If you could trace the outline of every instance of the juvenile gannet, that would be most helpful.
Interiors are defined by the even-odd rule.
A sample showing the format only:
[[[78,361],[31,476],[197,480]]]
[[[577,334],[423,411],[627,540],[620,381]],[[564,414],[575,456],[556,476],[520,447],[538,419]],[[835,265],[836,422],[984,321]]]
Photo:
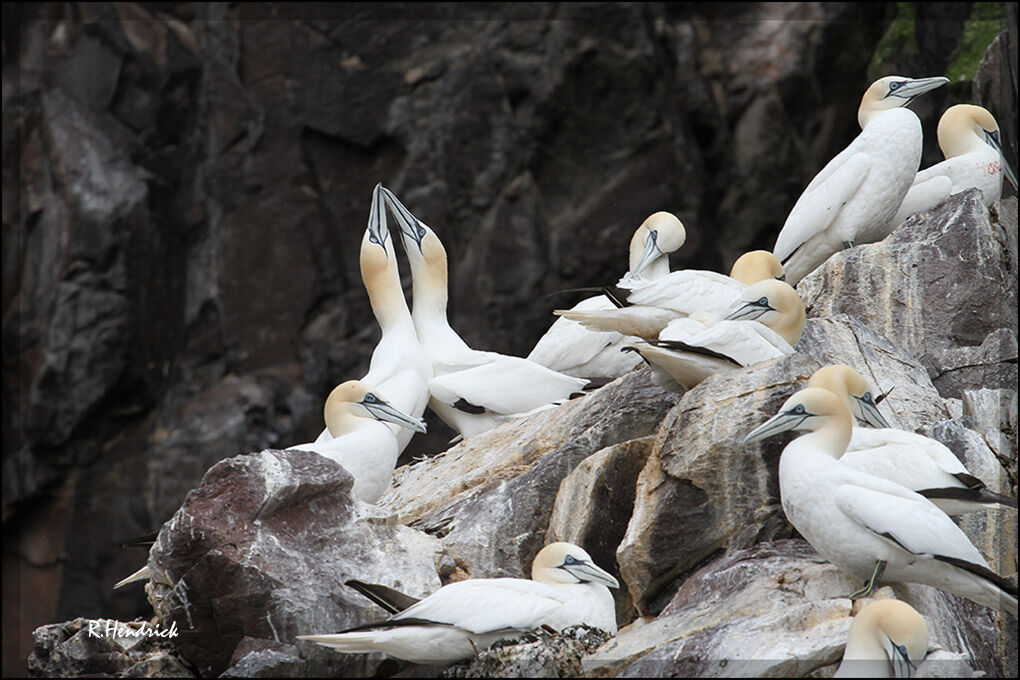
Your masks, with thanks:
[[[975,186],[981,190],[984,205],[988,206],[1000,198],[1003,176],[1017,189],[1017,179],[1001,150],[999,128],[992,114],[983,107],[966,104],[951,106],[943,114],[937,127],[938,142],[946,160],[918,172],[910,188],[890,225],[893,229],[912,214],[932,209],[950,195]]]
[[[792,352],[805,326],[805,306],[794,289],[784,282],[768,279],[747,287],[730,314],[720,321],[716,315],[708,314],[676,319],[667,326],[655,341],[635,343],[632,347],[656,370],[654,382],[666,387],[681,386],[688,389],[707,377],[722,371],[733,370]]]
[[[447,258],[445,249],[436,234],[408,211],[388,189],[382,188],[383,196],[397,220],[412,271],[413,306],[412,317],[420,343],[432,363],[434,377],[427,383],[430,394],[429,406],[445,422],[460,433],[465,439],[512,419],[536,410],[549,407],[579,391],[589,381],[555,372],[530,360],[470,348],[450,326],[447,319]]]
[[[615,305],[596,310],[581,309],[555,310],[554,314],[580,323],[590,330],[614,331],[628,335],[633,335],[649,340],[656,339],[672,320],[700,312],[709,312],[723,315],[749,286],[767,279],[785,280],[782,266],[772,253],[759,250],[742,254],[733,265],[729,276],[710,271],[689,269],[672,272],[629,293],[626,300],[629,305],[618,309]]]
[[[426,598],[381,622],[356,627],[338,634],[297,636],[304,639],[348,653],[382,652],[390,656],[419,664],[444,665],[473,656],[500,639],[516,637],[519,632],[547,626],[558,631],[573,625],[586,624],[616,635],[615,601],[607,587],[617,588],[619,584],[614,577],[594,564],[590,556],[578,546],[560,542],[548,545],[539,552],[532,565],[532,580],[512,578],[471,579],[448,584]]]
[[[915,79],[889,75],[874,82],[863,95],[857,117],[863,131],[847,148],[831,160],[814,178],[793,207],[777,239],[773,252],[784,265],[789,282],[794,285],[834,253],[852,243],[868,243],[882,239],[890,232],[889,224],[910,187],[920,163],[922,148],[922,129],[918,117],[905,106],[915,97],[949,81],[943,77]]]
[[[946,513],[951,515],[999,507],[1017,507],[1017,500],[990,491],[984,482],[971,474],[951,450],[936,440],[911,432],[890,428],[877,409],[877,402],[881,400],[866,378],[850,366],[834,365],[821,368],[809,379],[808,386],[826,388],[841,397],[855,416],[879,429],[853,428],[851,441],[840,461],[853,468],[900,484],[928,498]]]
[[[852,415],[844,400],[825,388],[810,387],[793,394],[771,419],[746,436],[745,444],[788,430],[809,430],[786,446],[778,462],[781,503],[787,518],[820,555],[851,576],[867,581],[866,587],[850,597],[869,595],[879,584],[906,581],[926,584],[967,598],[985,606],[1017,615],[1017,588],[995,574],[959,527],[928,499],[896,483],[849,467],[838,460],[851,440]]]
[[[902,678],[914,677],[927,652],[929,637],[927,624],[921,615],[907,603],[894,599],[884,599],[872,602],[861,609],[851,623],[841,664],[833,677]]]
[[[324,409],[326,427],[332,438],[288,448],[313,451],[341,465],[354,477],[353,496],[368,503],[376,502],[388,488],[400,452],[397,437],[381,420],[424,433],[426,429],[425,423],[396,409],[382,397],[382,393],[363,381],[353,380],[338,385],[327,398]]]
[[[630,340],[620,333],[589,330],[571,319],[561,318],[556,320],[526,358],[551,369],[575,377],[606,380],[621,376],[641,363],[640,357],[619,351]],[[629,269],[618,285],[636,286],[658,280],[668,273],[668,253],[678,250],[686,240],[686,232],[680,220],[669,212],[657,212],[647,218],[638,228],[631,239],[629,251]],[[571,311],[613,310],[617,308],[604,294],[584,299],[574,306]]]

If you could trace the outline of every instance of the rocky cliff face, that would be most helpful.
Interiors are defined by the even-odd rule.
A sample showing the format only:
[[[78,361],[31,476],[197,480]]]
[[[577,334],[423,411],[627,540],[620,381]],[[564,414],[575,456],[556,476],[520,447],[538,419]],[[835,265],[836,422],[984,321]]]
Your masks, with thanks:
[[[219,460],[312,439],[321,427],[321,401],[334,384],[364,372],[378,334],[357,272],[357,248],[374,182],[383,180],[443,237],[451,256],[451,321],[474,346],[524,355],[550,323],[551,291],[614,280],[632,229],[653,210],[671,209],[690,226],[688,243],[673,264],[723,269],[745,248],[770,245],[791,204],[818,168],[857,133],[854,111],[894,15],[878,5],[778,3],[726,9],[606,6],[597,13],[572,7],[412,8],[399,18],[370,7],[323,9],[314,17],[283,6],[68,4],[3,10],[4,199],[3,241],[4,387],[3,465],[5,628],[23,633],[4,636],[5,665],[26,658],[30,629],[53,620],[108,616],[126,620],[151,611],[140,594],[108,589],[145,560],[143,551],[120,551],[117,542],[161,526]],[[706,460],[682,464],[674,458],[686,435],[662,431],[662,419],[711,427],[712,417],[687,397],[683,412],[639,375],[583,401],[596,409],[575,427],[631,395],[649,408],[642,416],[577,438],[566,421],[512,426],[541,428],[554,457],[504,441],[528,477],[499,462],[479,469],[471,489],[406,499],[409,480],[423,480],[430,466],[411,466],[384,506],[445,543],[439,575],[518,573],[532,548],[553,537],[579,541],[608,566],[618,546],[628,546],[617,568],[626,581],[620,612],[661,608],[672,583],[709,556],[784,530],[768,504],[713,507],[681,492],[707,479]],[[719,526],[699,543],[692,564],[649,567],[634,516],[651,519],[673,506],[650,497],[654,457],[688,516]],[[948,407],[1006,461],[1016,424],[1003,428],[1012,392],[959,381]],[[880,49],[883,64],[941,72],[968,25],[956,10],[933,4],[912,19],[917,51],[906,63]],[[975,83],[976,100],[994,110],[1009,140],[1008,108],[1015,122],[1015,62],[990,50]],[[485,504],[521,496],[534,516],[501,519],[500,532],[517,538],[473,555],[466,547],[485,530]],[[1010,370],[1008,335],[961,344],[997,376]],[[450,435],[432,420],[430,438],[416,438],[407,456],[443,450]],[[614,508],[608,528],[595,516],[570,513],[586,497]],[[726,526],[724,511],[753,511],[755,530]],[[946,102],[939,93],[919,110],[929,132]],[[673,535],[661,527],[644,537],[666,547]],[[754,470],[753,488],[769,489],[766,467]],[[1016,44],[1015,30],[999,35],[997,51]],[[924,163],[938,160],[930,139]]]

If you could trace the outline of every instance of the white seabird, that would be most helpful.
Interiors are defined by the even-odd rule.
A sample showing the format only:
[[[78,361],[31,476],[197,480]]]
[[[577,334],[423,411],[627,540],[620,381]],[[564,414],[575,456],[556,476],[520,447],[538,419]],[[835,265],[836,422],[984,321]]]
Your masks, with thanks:
[[[470,579],[449,584],[429,596],[381,622],[356,627],[337,634],[297,636],[302,640],[310,641],[348,653],[382,652],[390,656],[419,664],[444,665],[474,656],[497,640],[516,637],[520,632],[548,626],[558,631],[573,625],[584,624],[615,634],[617,630],[614,599],[607,587],[617,588],[619,584],[614,577],[597,566],[583,549],[571,544],[559,542],[548,545],[539,552],[532,565],[532,580],[512,578]]]
[[[952,519],[924,497],[896,483],[849,467],[838,460],[851,440],[852,415],[844,400],[825,388],[809,387],[791,395],[776,415],[747,435],[745,444],[788,430],[809,430],[786,446],[778,463],[781,503],[788,520],[820,555],[851,576],[867,581],[866,587],[850,597],[870,595],[879,584],[906,581],[926,584],[967,598],[985,606],[1017,616],[1017,588],[991,571],[983,557]]]
[[[928,627],[922,616],[907,603],[894,599],[884,599],[870,602],[855,616],[851,624],[843,657],[834,677],[907,678],[914,676],[927,653],[929,637]]]
[[[354,476],[353,496],[367,503],[375,503],[388,488],[400,451],[397,437],[385,423],[390,423],[422,433],[426,432],[425,422],[397,409],[384,399],[381,392],[363,381],[353,380],[338,385],[327,398],[324,409],[324,417],[331,439],[293,446],[288,448],[315,452],[341,465]]]
[[[750,285],[769,279],[784,280],[784,270],[776,257],[770,252],[758,250],[745,253],[734,262],[729,276],[710,271],[689,269],[672,272],[629,293],[627,297],[628,306],[617,308],[613,306],[597,310],[555,310],[554,314],[580,323],[590,330],[613,331],[650,340],[656,339],[669,323],[678,318],[702,312],[724,315]]]
[[[398,222],[412,271],[413,302],[412,317],[419,341],[432,363],[434,376],[428,383],[430,408],[445,422],[460,433],[465,439],[512,419],[537,410],[550,407],[580,391],[589,381],[559,373],[529,360],[470,348],[450,326],[447,319],[448,280],[446,251],[436,234],[411,214],[388,189],[382,188],[383,195]]]
[[[889,225],[916,175],[922,153],[922,130],[918,116],[904,107],[915,97],[949,81],[943,77],[915,79],[889,75],[873,83],[863,95],[858,113],[862,133],[817,174],[794,205],[778,237],[773,251],[783,264],[790,284],[794,285],[833,254],[850,244],[870,243],[884,238],[891,230]]]
[[[991,113],[983,107],[960,103],[947,109],[941,117],[937,128],[938,142],[946,160],[918,172],[890,226],[894,229],[912,214],[931,209],[953,194],[975,187],[981,190],[983,203],[987,207],[999,199],[1001,195],[1003,176],[1017,189],[1017,178],[1006,160],[1001,148],[999,127]]]
[[[620,351],[624,344],[632,340],[619,333],[589,330],[576,321],[566,318],[556,320],[536,344],[527,358],[551,369],[574,377],[605,380],[623,375],[641,363],[640,358]],[[685,243],[686,233],[680,220],[669,212],[656,212],[645,220],[634,233],[629,247],[629,270],[619,283],[635,286],[658,280],[669,273],[668,253],[677,251]],[[574,306],[571,311],[613,310],[617,307],[604,294],[584,299]]]
[[[855,416],[878,429],[853,428],[851,441],[840,461],[854,469],[888,479],[923,495],[948,514],[953,515],[985,509],[1017,507],[1017,500],[990,491],[982,480],[971,474],[953,452],[940,442],[916,433],[890,428],[876,406],[885,397],[874,391],[866,378],[850,366],[833,365],[821,368],[812,375],[807,386],[826,388],[841,397]]]
[[[723,319],[711,314],[675,319],[660,333],[658,340],[631,345],[655,370],[654,381],[665,387],[681,386],[688,389],[707,377],[718,372],[732,370],[791,353],[805,326],[805,312],[803,303],[793,288],[784,282],[768,279],[749,286],[739,298],[735,309]]]

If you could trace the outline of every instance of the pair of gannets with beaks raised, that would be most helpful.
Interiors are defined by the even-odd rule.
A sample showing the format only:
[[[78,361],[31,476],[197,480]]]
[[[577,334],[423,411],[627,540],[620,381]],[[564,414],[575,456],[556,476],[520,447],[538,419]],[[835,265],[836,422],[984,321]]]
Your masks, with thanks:
[[[862,132],[847,148],[831,160],[813,179],[793,207],[778,237],[773,251],[783,264],[789,282],[794,285],[834,253],[853,243],[861,244],[880,240],[890,233],[889,224],[903,200],[918,170],[922,151],[922,129],[918,117],[905,107],[913,98],[949,81],[943,77],[913,79],[890,75],[873,83],[864,94],[857,114]]]
[[[734,370],[762,361],[792,353],[805,327],[805,311],[803,303],[793,288],[784,282],[768,279],[747,287],[736,303],[732,312],[722,319],[713,314],[699,314],[671,321],[654,341],[636,343],[630,347],[639,353],[653,368],[653,381],[663,387],[672,388],[679,386],[689,389],[709,376],[720,372]]]
[[[913,214],[931,209],[953,194],[975,187],[981,190],[983,205],[988,206],[1000,198],[1003,176],[1017,189],[1017,178],[1002,152],[999,127],[991,113],[983,107],[966,104],[951,106],[943,114],[937,127],[938,142],[946,160],[917,173],[910,188],[890,225],[893,229]]]
[[[849,467],[839,461],[851,439],[852,413],[843,399],[827,389],[812,386],[796,393],[785,402],[776,415],[747,435],[745,443],[760,440],[786,430],[808,430],[785,447],[779,461],[780,500],[787,518],[820,555],[846,573],[867,582],[866,588],[850,597],[869,595],[882,582],[915,582],[930,585],[1000,611],[1017,615],[1017,587],[992,572],[981,554],[949,516],[923,496],[899,484]]]
[[[624,345],[636,339],[614,331],[601,331],[589,329],[572,319],[562,317],[557,319],[537,343],[527,358],[551,369],[572,376],[603,381],[621,376],[641,364],[640,357],[620,351]],[[660,280],[669,273],[668,254],[679,249],[686,240],[685,228],[678,218],[667,212],[657,212],[647,218],[638,228],[631,239],[629,251],[629,270],[617,285],[639,287]],[[613,311],[618,307],[603,294],[582,300],[569,311],[592,313]]]
[[[842,661],[833,677],[906,678],[915,676],[927,653],[929,638],[928,626],[922,616],[907,603],[894,599],[875,600],[864,606],[854,618],[851,624]]]
[[[532,580],[512,578],[470,579],[449,584],[381,622],[360,626],[337,634],[297,636],[302,639],[349,653],[381,652],[393,657],[420,664],[444,665],[474,656],[498,640],[516,637],[520,632],[548,626],[558,631],[570,626],[584,624],[615,634],[617,630],[614,599],[607,587],[616,588],[620,586],[614,577],[594,564],[590,556],[578,546],[561,542],[548,545],[539,552],[532,565]],[[370,597],[377,603],[393,602],[391,589],[384,588],[380,598]],[[365,584],[357,590],[364,592]]]
[[[554,310],[554,314],[580,323],[590,330],[613,331],[650,340],[657,339],[662,331],[674,320],[701,312],[706,312],[724,316],[750,285],[769,279],[783,280],[784,273],[781,265],[772,253],[758,250],[746,253],[740,256],[733,265],[729,276],[706,270],[679,270],[631,291],[627,296],[628,306],[591,310]]]
[[[402,239],[411,266],[413,295],[412,316],[419,342],[432,363],[434,376],[428,383],[430,408],[445,422],[466,438],[485,431],[504,422],[568,399],[586,385],[588,381],[559,373],[529,360],[470,348],[450,326],[447,319],[448,280],[446,251],[436,233],[414,217],[389,190],[382,188],[383,195],[399,225]]]
[[[952,515],[986,509],[1017,507],[1017,500],[993,492],[979,479],[970,473],[951,450],[936,440],[911,432],[890,428],[876,407],[884,395],[874,398],[877,393],[866,378],[850,366],[834,365],[821,368],[813,374],[807,386],[826,388],[841,397],[857,418],[879,429],[853,428],[851,440],[840,462],[854,469],[893,481],[926,497],[946,513]]]

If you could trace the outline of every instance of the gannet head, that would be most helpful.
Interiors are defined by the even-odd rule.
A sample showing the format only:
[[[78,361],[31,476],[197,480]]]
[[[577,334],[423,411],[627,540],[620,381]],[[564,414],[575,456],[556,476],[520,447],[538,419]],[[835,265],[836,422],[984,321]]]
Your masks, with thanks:
[[[866,90],[862,98],[858,114],[859,123],[862,130],[875,114],[888,110],[905,106],[918,96],[949,82],[949,79],[941,76],[927,78],[913,79],[901,76],[887,76],[876,81]]]
[[[676,216],[668,212],[660,211],[649,216],[636,230],[630,242],[629,273],[633,276],[639,275],[652,263],[682,247],[686,239],[686,232],[684,226]]]
[[[849,434],[852,423],[849,409],[841,398],[829,390],[816,387],[809,387],[797,392],[784,403],[777,414],[747,435],[744,440],[744,444],[767,438],[784,431],[793,430],[802,430],[817,431],[834,420],[842,424]]]
[[[981,143],[987,144],[998,152],[1003,173],[1014,188],[1017,188],[1017,177],[1004,156],[1001,146],[1000,131],[994,116],[985,108],[968,104],[959,104],[951,107],[944,112],[940,119],[937,132],[939,145],[946,158],[963,155],[974,150],[975,145]]]
[[[877,406],[889,393],[881,394],[872,388],[868,380],[852,367],[845,365],[830,365],[819,369],[813,374],[808,382],[808,387],[819,387],[827,389],[842,397],[850,408],[854,416],[874,427],[889,428],[889,424],[879,412]]]
[[[733,264],[730,271],[730,277],[749,286],[763,280],[772,279],[785,281],[785,272],[780,262],[773,253],[765,250],[755,250],[743,254]]]
[[[755,320],[769,327],[785,339],[791,346],[795,346],[799,340],[806,321],[806,315],[803,303],[796,291],[787,283],[773,279],[766,279],[749,286],[741,296],[734,309],[725,319],[730,320]]]
[[[344,421],[350,418],[367,418],[394,423],[422,433],[426,433],[426,425],[423,420],[407,415],[395,408],[377,394],[375,389],[360,380],[351,380],[343,383],[334,388],[326,400],[324,414],[326,425],[332,435],[338,437],[350,428]]]
[[[544,547],[536,556],[532,565],[532,579],[539,582],[551,584],[573,584],[589,582],[602,584],[612,588],[619,588],[619,583],[612,575],[595,565],[587,552],[574,544],[563,542],[555,542]]]
[[[884,599],[869,603],[854,617],[849,630],[843,661],[858,660],[888,660],[893,677],[912,677],[926,655],[929,639],[928,627],[923,617],[907,603],[894,599]]]
[[[396,197],[388,188],[381,187],[383,197],[397,221],[405,247],[410,254],[413,244],[417,245],[419,253],[422,249],[422,241],[431,230],[413,215]]]

